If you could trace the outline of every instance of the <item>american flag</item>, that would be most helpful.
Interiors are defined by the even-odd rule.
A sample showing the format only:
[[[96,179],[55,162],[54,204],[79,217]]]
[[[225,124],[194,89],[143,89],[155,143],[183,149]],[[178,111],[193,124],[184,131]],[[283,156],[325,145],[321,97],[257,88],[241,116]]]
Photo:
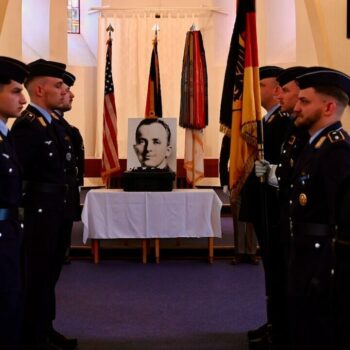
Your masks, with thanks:
[[[105,69],[105,79],[104,102],[103,129],[103,143],[102,166],[101,176],[104,182],[107,182],[107,180],[113,173],[117,173],[120,169],[117,140],[117,117],[115,104],[114,89],[111,60],[112,56],[112,41],[111,37],[107,42],[106,64]]]

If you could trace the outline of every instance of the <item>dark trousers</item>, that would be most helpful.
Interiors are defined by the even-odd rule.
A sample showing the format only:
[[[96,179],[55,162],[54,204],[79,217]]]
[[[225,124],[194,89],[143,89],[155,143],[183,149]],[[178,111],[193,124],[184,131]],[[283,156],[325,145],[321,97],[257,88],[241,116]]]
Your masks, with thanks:
[[[286,288],[287,281],[286,277],[287,273],[287,247],[281,234],[280,225],[268,225],[268,235],[263,229],[260,222],[255,222],[254,227],[257,234],[259,245],[261,249],[261,255],[265,272],[265,284],[267,300],[267,311],[268,321],[272,326],[272,340],[275,350],[285,350],[287,335],[287,286]]]
[[[13,221],[0,221],[0,230],[1,234],[0,241],[0,349],[13,350],[20,349],[21,333],[21,327],[23,315],[22,280],[21,257],[21,231],[18,223]]]
[[[334,332],[332,316],[332,303],[331,292],[332,276],[331,271],[333,266],[332,237],[320,237],[301,235],[295,235],[291,238],[290,249],[290,254],[288,268],[288,314],[289,342],[291,350],[306,350],[313,349],[324,350],[334,349]]]
[[[348,246],[339,247],[336,251],[337,260],[335,268],[335,276],[333,292],[334,316],[335,339],[336,343],[334,349],[339,350],[346,350],[350,349],[350,321],[349,323],[350,308],[350,245]]]
[[[28,348],[33,348],[38,347],[46,341],[47,334],[51,326],[52,315],[55,315],[55,292],[58,243],[63,215],[63,195],[51,194],[38,194],[31,197],[30,203],[26,203],[24,221],[25,226],[24,231],[25,257],[26,279],[26,302],[25,327],[26,344]]]

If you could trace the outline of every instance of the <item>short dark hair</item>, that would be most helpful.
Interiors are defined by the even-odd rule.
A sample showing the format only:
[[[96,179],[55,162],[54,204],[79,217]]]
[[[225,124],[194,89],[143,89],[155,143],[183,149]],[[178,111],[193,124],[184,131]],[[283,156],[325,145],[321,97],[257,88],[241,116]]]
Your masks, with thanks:
[[[139,130],[142,126],[147,125],[149,125],[157,123],[163,126],[167,134],[167,144],[169,147],[170,143],[171,135],[171,131],[168,125],[162,119],[158,118],[146,118],[142,120],[138,125],[135,132],[136,142],[138,143],[140,139],[141,135],[141,134]]]
[[[349,103],[349,96],[341,89],[337,87],[333,86],[319,85],[321,86],[316,86],[315,85],[314,90],[318,93],[330,96],[334,98],[345,108]]]

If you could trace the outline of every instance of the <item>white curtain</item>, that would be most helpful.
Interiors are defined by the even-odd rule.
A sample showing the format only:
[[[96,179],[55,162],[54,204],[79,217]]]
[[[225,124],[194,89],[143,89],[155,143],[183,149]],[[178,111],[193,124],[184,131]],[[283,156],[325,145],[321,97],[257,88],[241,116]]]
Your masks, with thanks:
[[[155,13],[138,12],[134,14],[102,14],[99,21],[99,41],[97,79],[97,89],[98,93],[97,100],[98,112],[97,119],[95,157],[100,157],[102,152],[102,130],[103,108],[104,73],[106,49],[106,43],[108,36],[106,29],[110,23],[115,30],[112,34],[113,42],[113,49],[112,64],[118,122],[118,142],[120,158],[127,158],[127,133],[128,117],[144,117],[150,63],[154,33],[151,29],[155,24],[159,24],[160,30],[158,34],[159,41],[158,46],[163,112],[164,117],[174,117],[178,118],[180,106],[180,89],[182,62],[186,33],[193,23],[202,31],[205,48],[206,28],[210,28],[211,18],[211,12],[199,15],[192,13],[174,13],[162,14],[161,18],[155,19]],[[177,158],[183,158],[184,129],[177,127]]]

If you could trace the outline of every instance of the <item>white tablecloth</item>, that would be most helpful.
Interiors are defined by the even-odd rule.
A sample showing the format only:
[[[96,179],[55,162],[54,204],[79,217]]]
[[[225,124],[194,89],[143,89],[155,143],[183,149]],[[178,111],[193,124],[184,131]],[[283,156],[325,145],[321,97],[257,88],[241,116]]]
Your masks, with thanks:
[[[188,189],[174,190],[170,192],[126,192],[116,189],[96,189],[88,192],[86,197],[82,214],[82,221],[84,225],[83,239],[85,244],[88,238],[97,239],[142,238],[209,237],[221,237],[221,227],[220,214],[222,203],[213,189],[198,189],[192,190]]]

